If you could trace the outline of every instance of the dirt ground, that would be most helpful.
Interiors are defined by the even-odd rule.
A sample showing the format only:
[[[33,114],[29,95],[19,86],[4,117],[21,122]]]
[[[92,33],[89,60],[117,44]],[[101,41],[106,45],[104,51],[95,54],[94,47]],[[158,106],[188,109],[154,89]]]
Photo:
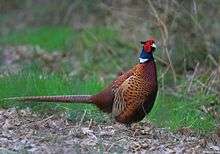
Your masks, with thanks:
[[[5,110],[1,108],[0,113],[0,153],[52,153],[56,154],[65,153],[122,153],[134,152],[149,153],[220,153],[220,138],[215,134],[211,134],[208,136],[195,135],[188,129],[180,129],[177,133],[173,133],[167,130],[153,126],[150,122],[144,122],[136,124],[129,128],[117,123],[107,124],[100,124],[91,120],[87,121],[82,120],[77,123],[72,122],[67,119],[65,114],[48,115],[43,117],[34,113],[27,109],[23,110],[18,110],[14,108]]]

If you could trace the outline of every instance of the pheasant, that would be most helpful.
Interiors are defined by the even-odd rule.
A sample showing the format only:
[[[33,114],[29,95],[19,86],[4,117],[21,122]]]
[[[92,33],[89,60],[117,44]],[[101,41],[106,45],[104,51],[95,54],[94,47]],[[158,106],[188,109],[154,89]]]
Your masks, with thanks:
[[[129,125],[135,122],[141,121],[151,110],[154,104],[157,94],[158,89],[157,76],[156,65],[154,61],[153,52],[155,51],[156,47],[154,39],[150,39],[146,41],[140,41],[143,46],[139,59],[139,64],[136,65],[131,69],[124,73],[119,74],[119,76],[106,88],[102,91],[94,95],[75,95],[53,96],[41,96],[19,97],[10,98],[8,99],[19,101],[25,101],[32,102],[30,101],[41,102],[48,102],[81,103],[95,104],[100,110],[107,113],[111,113],[116,121],[124,124]]]

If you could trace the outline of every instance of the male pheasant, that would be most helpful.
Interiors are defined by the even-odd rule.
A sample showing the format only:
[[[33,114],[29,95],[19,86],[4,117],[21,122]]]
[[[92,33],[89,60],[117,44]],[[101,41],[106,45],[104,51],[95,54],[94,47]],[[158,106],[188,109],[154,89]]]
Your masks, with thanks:
[[[149,40],[142,42],[143,46],[139,59],[139,63],[127,72],[120,75],[105,89],[99,93],[95,95],[78,95],[56,96],[40,96],[20,97],[8,98],[17,101],[25,101],[48,102],[81,103],[86,103],[95,105],[104,112],[111,113],[117,122],[123,123],[129,125],[132,123],[141,121],[145,116],[146,114],[150,112],[152,108],[155,101],[158,89],[157,77],[156,66],[154,60],[153,53],[156,48],[155,42],[153,39],[149,39]]]

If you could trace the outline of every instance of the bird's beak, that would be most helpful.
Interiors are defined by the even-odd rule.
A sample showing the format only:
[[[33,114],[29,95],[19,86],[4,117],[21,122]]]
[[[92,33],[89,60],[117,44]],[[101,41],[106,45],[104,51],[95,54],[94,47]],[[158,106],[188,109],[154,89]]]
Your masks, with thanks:
[[[151,46],[152,47],[155,49],[156,49],[156,46],[154,42]]]

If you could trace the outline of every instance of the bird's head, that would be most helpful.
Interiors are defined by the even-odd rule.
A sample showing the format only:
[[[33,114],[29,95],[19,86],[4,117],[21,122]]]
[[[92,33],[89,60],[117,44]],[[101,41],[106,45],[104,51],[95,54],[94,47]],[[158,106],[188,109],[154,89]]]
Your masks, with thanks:
[[[143,50],[148,53],[150,53],[154,52],[156,48],[155,41],[153,38],[151,38],[146,41],[141,41],[141,44],[143,44]]]

